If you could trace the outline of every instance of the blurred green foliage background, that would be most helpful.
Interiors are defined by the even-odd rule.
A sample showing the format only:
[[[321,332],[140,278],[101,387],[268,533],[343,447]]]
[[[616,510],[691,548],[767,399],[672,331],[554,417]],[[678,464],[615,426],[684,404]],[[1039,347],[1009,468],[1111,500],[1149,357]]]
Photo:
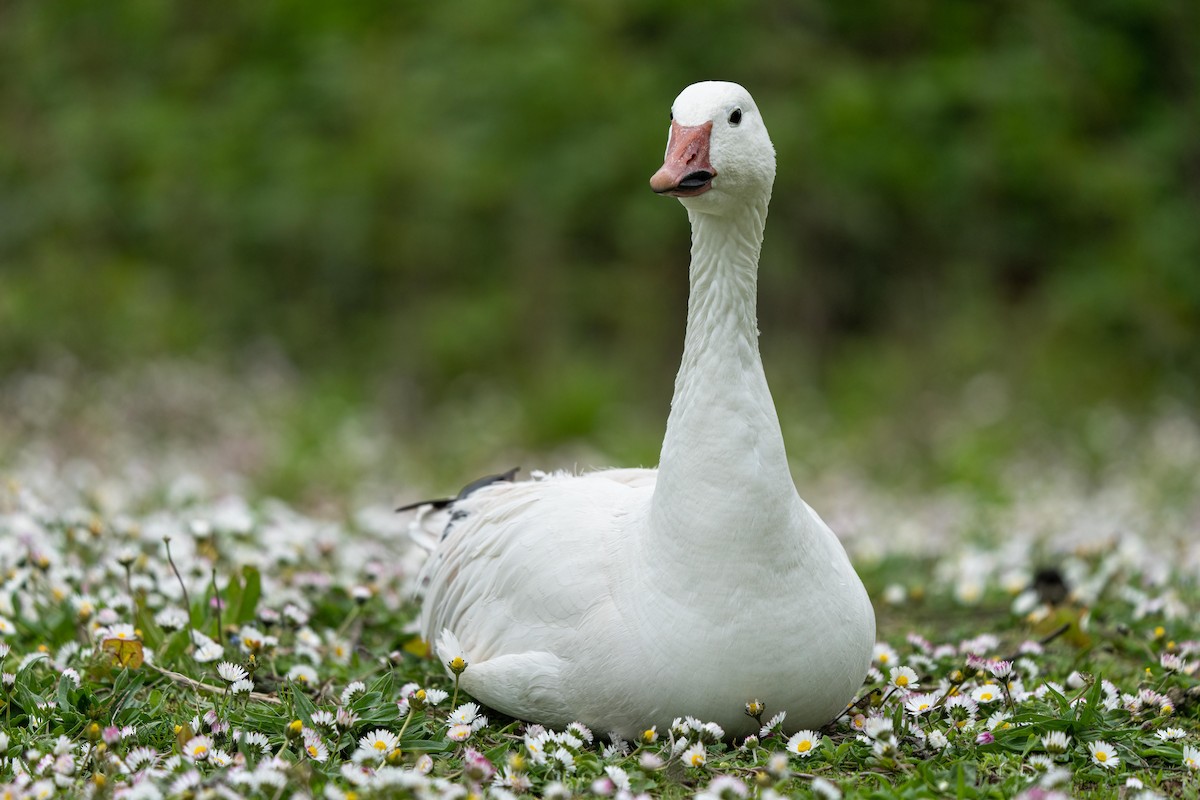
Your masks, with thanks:
[[[396,2],[279,0],[239,3],[9,0],[0,8],[0,367],[12,374],[66,353],[98,373],[141,359],[187,356],[252,371],[265,360],[290,365],[317,403],[315,431],[345,407],[378,407],[398,436],[414,441],[466,437],[504,418],[504,435],[533,450],[582,439],[618,459],[654,463],[683,335],[688,231],[683,209],[650,193],[646,181],[661,161],[670,101],[685,84],[710,77],[742,82],[757,98],[778,149],[779,170],[765,243],[761,308],[764,355],[786,427],[893,443],[887,454],[899,465],[927,457],[940,418],[979,419],[973,442],[988,451],[1066,427],[1100,406],[1140,415],[1167,399],[1191,408],[1200,400],[1200,4],[1168,0],[900,0],[765,2],[646,0]]]

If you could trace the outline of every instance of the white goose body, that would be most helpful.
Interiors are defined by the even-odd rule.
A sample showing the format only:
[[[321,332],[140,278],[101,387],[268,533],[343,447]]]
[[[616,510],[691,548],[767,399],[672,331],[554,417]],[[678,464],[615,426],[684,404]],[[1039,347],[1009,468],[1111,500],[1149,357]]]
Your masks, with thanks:
[[[489,706],[519,718],[559,727],[574,721],[632,738],[652,724],[664,731],[677,716],[717,722],[731,735],[745,735],[758,727],[743,711],[747,700],[762,700],[769,715],[785,709],[789,728],[819,727],[842,711],[866,675],[875,636],[874,614],[867,594],[836,536],[798,495],[790,475],[782,436],[759,356],[756,308],[758,259],[774,171],[774,151],[752,98],[737,84],[709,81],[686,88],[676,100],[666,162],[650,183],[656,192],[678,196],[689,211],[693,237],[686,339],[658,469],[619,469],[487,485],[451,505],[451,520],[423,570],[422,630],[428,641],[457,641],[469,665],[461,677],[462,688]]]

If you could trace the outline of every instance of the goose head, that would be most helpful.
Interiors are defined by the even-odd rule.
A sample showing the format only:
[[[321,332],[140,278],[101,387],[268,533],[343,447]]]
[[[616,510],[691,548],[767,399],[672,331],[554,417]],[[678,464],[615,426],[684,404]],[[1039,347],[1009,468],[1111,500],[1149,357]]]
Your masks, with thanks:
[[[677,197],[689,210],[703,213],[725,215],[738,208],[767,202],[775,175],[775,152],[762,118],[752,97],[742,86],[731,82],[707,81],[691,85],[682,91],[672,104],[669,137],[663,166],[651,177],[650,184],[655,193]]]

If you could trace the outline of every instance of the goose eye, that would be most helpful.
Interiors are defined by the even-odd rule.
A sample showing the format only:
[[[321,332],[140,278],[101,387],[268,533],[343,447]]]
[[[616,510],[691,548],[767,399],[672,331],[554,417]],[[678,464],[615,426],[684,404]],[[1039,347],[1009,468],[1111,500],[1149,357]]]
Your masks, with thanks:
[[[728,119],[730,126],[737,126],[742,121],[742,112],[740,108],[733,110]]]
[[[672,110],[670,111],[669,112],[669,120],[673,121],[673,110]]]

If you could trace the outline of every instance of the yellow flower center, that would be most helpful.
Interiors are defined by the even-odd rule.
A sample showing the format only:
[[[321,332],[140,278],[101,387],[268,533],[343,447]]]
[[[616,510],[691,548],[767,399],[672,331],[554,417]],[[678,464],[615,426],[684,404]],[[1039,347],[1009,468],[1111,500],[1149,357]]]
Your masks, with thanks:
[[[1097,751],[1095,754],[1096,760],[1103,763],[1107,761],[1108,755],[1103,751]]]
[[[193,750],[193,756],[197,757],[202,756],[208,752],[208,747],[202,744],[198,744]]]
[[[705,756],[700,753],[695,753],[691,758],[691,764],[694,766],[699,766],[703,764],[705,760]]]
[[[797,745],[797,752],[801,753],[806,752],[810,750],[812,746],[812,742],[809,740],[801,740]]]
[[[904,687],[908,685],[909,679],[904,675],[898,675],[895,681],[897,686]]]
[[[387,745],[383,740],[378,740],[372,745],[376,749],[382,751],[387,749]]]

